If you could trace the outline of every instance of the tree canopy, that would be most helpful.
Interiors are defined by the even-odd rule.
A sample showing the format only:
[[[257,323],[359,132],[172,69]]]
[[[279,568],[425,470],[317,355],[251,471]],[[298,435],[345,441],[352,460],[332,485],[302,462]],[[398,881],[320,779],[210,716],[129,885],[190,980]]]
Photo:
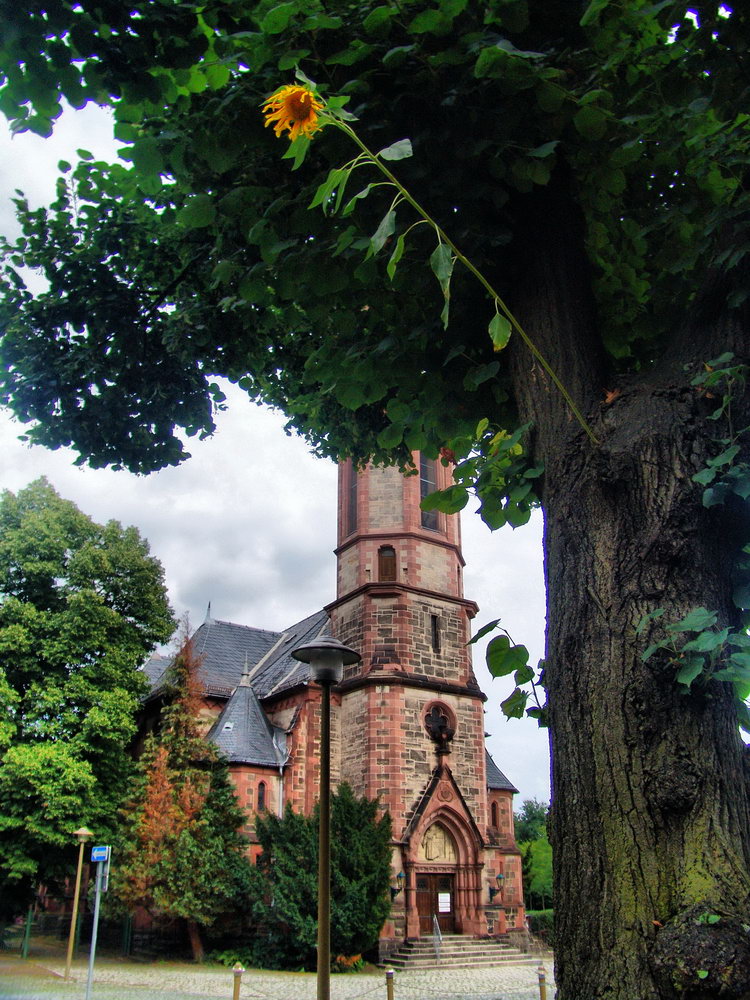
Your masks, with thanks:
[[[514,815],[515,838],[517,842],[523,842],[534,841],[545,835],[546,824],[549,807],[547,803],[534,799],[527,799],[522,802],[521,807]]]
[[[76,846],[72,831],[86,824],[101,838],[111,836],[131,769],[127,746],[135,731],[135,712],[146,685],[138,668],[158,642],[167,640],[175,627],[160,566],[135,528],[124,528],[114,520],[100,526],[60,495],[42,478],[15,494],[5,490],[0,499],[0,687],[4,712],[0,728],[0,878],[4,895],[16,888],[27,894],[34,882],[67,876]]]
[[[321,454],[406,461],[414,448],[456,463],[456,485],[438,503],[457,511],[476,490],[488,525],[523,524],[535,502],[544,506],[548,608],[546,661],[538,675],[503,635],[495,643],[497,670],[514,672],[519,692],[509,711],[523,713],[530,680],[541,702],[531,712],[549,718],[552,749],[557,981],[562,999],[745,995],[749,989],[750,825],[746,765],[736,725],[750,688],[750,656],[742,611],[748,606],[748,183],[748,13],[717,2],[570,0],[348,0],[121,4],[82,0],[4,9],[7,29],[0,58],[0,106],[17,128],[49,133],[64,97],[76,107],[91,99],[112,106],[123,162],[62,164],[57,200],[46,210],[17,199],[23,236],[4,250],[0,399],[26,423],[31,440],[77,447],[83,460],[147,471],[186,457],[178,432],[211,433],[221,374],[283,411]],[[358,153],[349,136],[333,127],[313,136],[304,159],[263,126],[259,107],[296,68],[316,84],[320,100],[356,116],[357,134],[429,212],[508,306],[517,324],[491,336],[497,305],[459,258],[363,161],[345,178],[329,175]],[[49,290],[35,295],[25,285],[23,266],[43,272]]]
[[[75,166],[62,163],[57,202],[48,210],[18,204],[25,235],[6,251],[2,400],[30,425],[30,437],[51,445],[72,444],[88,462],[146,470],[182,460],[185,453],[174,429],[210,433],[212,405],[222,402],[214,374],[237,380],[250,394],[280,406],[321,452],[389,457],[405,446],[435,449],[460,436],[472,439],[480,418],[513,428],[520,408],[510,373],[485,333],[493,312],[469,276],[456,270],[451,287],[452,323],[441,329],[442,297],[426,261],[433,248],[424,227],[411,234],[392,281],[380,260],[362,254],[387,207],[373,192],[343,219],[306,211],[322,175],[351,156],[340,134],[317,139],[303,168],[292,174],[272,133],[263,129],[258,105],[301,64],[327,94],[346,95],[372,149],[410,136],[415,156],[398,164],[400,175],[512,302],[530,279],[530,214],[554,200],[547,193],[564,185],[580,211],[600,322],[589,362],[601,372],[587,399],[569,369],[573,359],[562,343],[549,356],[585,409],[602,400],[616,372],[640,370],[657,356],[674,328],[674,301],[688,305],[699,294],[698,277],[708,266],[721,266],[730,305],[744,300],[742,219],[747,207],[742,175],[748,140],[742,103],[745,15],[720,4],[565,2],[555,0],[386,4],[232,3],[164,5],[84,2],[71,13],[63,2],[8,10],[0,105],[17,128],[50,133],[64,98],[77,107],[91,99],[112,104],[125,162],[113,167],[86,156]],[[42,270],[50,292],[33,296],[17,267],[22,264]]]

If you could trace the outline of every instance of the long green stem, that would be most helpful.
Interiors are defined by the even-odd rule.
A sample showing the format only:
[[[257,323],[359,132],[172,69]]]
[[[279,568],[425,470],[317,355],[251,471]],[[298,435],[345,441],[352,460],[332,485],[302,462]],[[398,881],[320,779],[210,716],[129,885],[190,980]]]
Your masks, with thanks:
[[[456,257],[475,277],[485,289],[516,331],[532,354],[556,386],[580,425],[594,444],[598,444],[598,440],[564,385],[544,356],[538,349],[504,301],[484,275],[461,251],[441,227],[390,171],[378,156],[369,149],[349,125],[332,116],[329,120],[348,135],[359,147],[367,158],[378,168],[397,189],[401,195],[412,207],[435,231],[439,240],[447,245]]]

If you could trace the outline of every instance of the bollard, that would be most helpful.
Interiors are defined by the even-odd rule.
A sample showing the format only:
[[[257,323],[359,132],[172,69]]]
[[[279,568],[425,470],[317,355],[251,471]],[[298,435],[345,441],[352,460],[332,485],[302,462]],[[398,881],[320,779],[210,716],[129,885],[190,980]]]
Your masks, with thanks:
[[[539,990],[540,1000],[547,1000],[546,977],[546,971],[544,965],[541,963],[537,971],[539,983]]]
[[[233,967],[234,984],[233,987],[233,1000],[239,1000],[240,996],[240,990],[242,974],[246,971],[238,961]]]
[[[385,974],[386,978],[387,1000],[394,1000],[394,970],[391,968],[387,968]]]

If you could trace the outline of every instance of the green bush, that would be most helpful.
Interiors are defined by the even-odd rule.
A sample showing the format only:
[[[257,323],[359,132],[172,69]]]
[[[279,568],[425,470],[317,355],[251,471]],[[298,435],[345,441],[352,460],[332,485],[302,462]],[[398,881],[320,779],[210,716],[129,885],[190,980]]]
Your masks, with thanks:
[[[550,909],[532,911],[527,911],[527,917],[529,929],[533,935],[541,939],[544,943],[550,947],[554,947],[554,911]]]

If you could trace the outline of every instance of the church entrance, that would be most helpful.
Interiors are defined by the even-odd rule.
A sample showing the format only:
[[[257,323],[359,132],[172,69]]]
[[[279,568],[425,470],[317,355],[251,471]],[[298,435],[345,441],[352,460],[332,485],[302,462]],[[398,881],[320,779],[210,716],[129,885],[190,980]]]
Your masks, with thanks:
[[[437,921],[441,932],[445,934],[455,934],[454,884],[454,876],[450,874],[416,873],[416,899],[419,918],[420,935],[428,935],[433,933],[433,917],[437,917]]]

